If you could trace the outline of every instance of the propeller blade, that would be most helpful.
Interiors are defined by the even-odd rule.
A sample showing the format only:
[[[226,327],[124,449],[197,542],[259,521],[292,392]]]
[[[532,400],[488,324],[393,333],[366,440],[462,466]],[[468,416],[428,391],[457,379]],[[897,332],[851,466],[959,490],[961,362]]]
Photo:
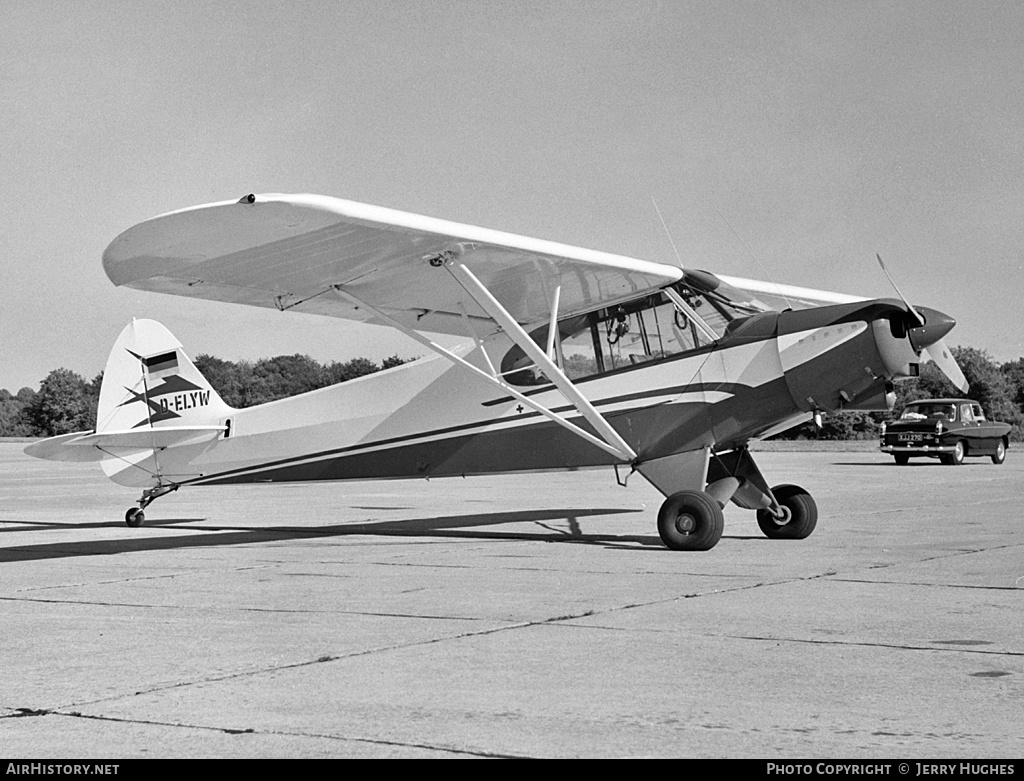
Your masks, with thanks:
[[[951,382],[956,387],[963,393],[967,393],[970,386],[951,352],[943,339],[940,339],[921,351],[928,356]]]
[[[924,325],[925,321],[918,311],[912,306],[907,298],[899,288],[887,270],[879,253],[876,253],[876,257],[883,272],[897,294],[903,301],[907,308],[909,313],[913,315],[917,320],[919,326]]]

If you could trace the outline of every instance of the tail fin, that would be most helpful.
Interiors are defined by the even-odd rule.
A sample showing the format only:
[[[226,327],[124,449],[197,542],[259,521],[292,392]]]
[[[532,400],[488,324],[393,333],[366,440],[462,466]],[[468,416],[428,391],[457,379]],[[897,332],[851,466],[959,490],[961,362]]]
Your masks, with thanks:
[[[225,403],[184,352],[176,338],[162,325],[153,320],[138,319],[127,325],[113,346],[105,368],[98,406],[96,432],[121,431],[144,427],[193,427],[219,424],[234,411]]]
[[[189,465],[196,446],[203,448],[229,435],[230,417],[235,410],[226,404],[181,349],[181,345],[165,327],[152,320],[133,320],[121,333],[112,349],[105,368],[99,399],[96,431],[76,432],[31,443],[24,451],[31,456],[55,461],[100,461],[104,472],[120,484],[144,486],[160,485],[164,478],[179,478],[193,473]]]

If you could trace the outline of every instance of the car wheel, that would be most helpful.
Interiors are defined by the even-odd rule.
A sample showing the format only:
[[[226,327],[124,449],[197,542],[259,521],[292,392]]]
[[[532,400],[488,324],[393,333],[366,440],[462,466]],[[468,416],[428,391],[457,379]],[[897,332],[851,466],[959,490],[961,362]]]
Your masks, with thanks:
[[[1006,453],[1006,441],[1001,439],[997,445],[996,452],[991,457],[993,463],[998,465],[1003,463],[1005,461]]]
[[[958,440],[955,444],[953,452],[943,456],[943,463],[947,465],[958,466],[963,464],[966,453],[966,448],[965,444],[962,440]]]
[[[900,466],[904,466],[908,464],[910,458],[908,454],[895,454],[894,457],[895,463]]]

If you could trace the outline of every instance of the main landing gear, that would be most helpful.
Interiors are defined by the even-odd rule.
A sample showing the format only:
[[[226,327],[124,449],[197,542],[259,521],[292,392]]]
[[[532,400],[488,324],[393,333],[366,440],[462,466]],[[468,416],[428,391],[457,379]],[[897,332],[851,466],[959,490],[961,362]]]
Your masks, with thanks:
[[[639,471],[667,496],[658,513],[658,532],[664,544],[672,550],[705,551],[715,546],[721,538],[724,527],[723,507],[730,501],[742,508],[755,511],[759,529],[770,539],[805,539],[815,530],[818,515],[816,503],[809,493],[799,486],[784,484],[769,488],[746,447],[722,453],[712,453],[708,450],[684,452],[668,458],[640,465]],[[706,485],[705,490],[672,490],[687,485]]]
[[[697,491],[681,491],[667,498],[658,513],[658,530],[664,545],[673,550],[704,551],[714,547],[721,538],[724,528],[723,507],[709,493]],[[771,489],[781,509],[777,515],[769,508],[757,509],[756,515],[758,526],[769,539],[804,539],[814,531],[817,521],[817,506],[810,494],[796,485],[780,485]]]
[[[174,483],[164,484],[161,483],[154,487],[144,490],[142,496],[139,501],[139,506],[129,508],[125,514],[125,521],[128,526],[133,528],[141,526],[145,519],[144,509],[157,498],[166,494],[177,490],[180,486]]]

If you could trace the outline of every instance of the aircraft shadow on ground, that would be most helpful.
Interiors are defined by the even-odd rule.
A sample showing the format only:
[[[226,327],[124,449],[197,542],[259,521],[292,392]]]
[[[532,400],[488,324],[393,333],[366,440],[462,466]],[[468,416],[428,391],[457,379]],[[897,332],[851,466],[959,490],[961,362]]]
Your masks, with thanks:
[[[562,542],[615,546],[665,549],[658,535],[583,534],[578,519],[643,512],[635,509],[609,508],[574,508],[444,516],[429,518],[349,523],[307,527],[293,526],[251,527],[208,523],[203,519],[169,519],[148,521],[141,528],[128,530],[121,521],[85,524],[9,521],[2,522],[20,524],[16,530],[114,528],[124,528],[129,536],[108,540],[88,540],[35,544],[0,549],[0,562],[27,561],[150,551],[216,547],[305,539],[330,538],[362,535],[390,537],[475,539]],[[196,535],[152,536],[163,527],[201,523],[205,525],[184,528],[195,529]],[[542,529],[505,531],[483,528],[513,523],[531,523]],[[559,528],[548,524],[567,524],[567,528]]]

